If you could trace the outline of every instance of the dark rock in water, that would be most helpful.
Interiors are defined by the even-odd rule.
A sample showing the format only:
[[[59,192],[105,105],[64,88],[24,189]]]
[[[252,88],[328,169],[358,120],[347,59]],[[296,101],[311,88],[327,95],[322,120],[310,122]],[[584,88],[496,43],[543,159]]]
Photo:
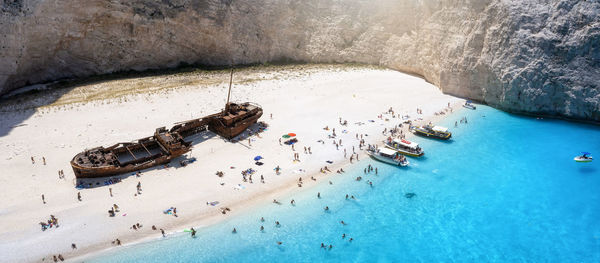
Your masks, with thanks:
[[[412,198],[416,196],[416,194],[414,193],[406,193],[405,196],[407,198]]]

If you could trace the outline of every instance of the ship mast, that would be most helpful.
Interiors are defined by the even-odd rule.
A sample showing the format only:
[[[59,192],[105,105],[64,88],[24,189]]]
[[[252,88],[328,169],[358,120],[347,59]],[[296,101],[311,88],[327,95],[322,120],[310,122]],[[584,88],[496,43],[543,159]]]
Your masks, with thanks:
[[[229,103],[231,90],[232,84],[233,70],[233,66],[231,69],[230,80],[228,93],[227,100],[225,107],[225,113],[230,112],[228,111],[229,109]]]

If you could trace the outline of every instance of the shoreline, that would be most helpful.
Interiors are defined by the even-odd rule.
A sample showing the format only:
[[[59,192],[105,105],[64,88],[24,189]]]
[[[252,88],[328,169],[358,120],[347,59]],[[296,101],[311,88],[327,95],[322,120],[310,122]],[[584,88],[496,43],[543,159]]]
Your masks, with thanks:
[[[194,224],[192,227],[199,229],[212,227],[232,217],[238,217],[259,206],[264,206],[273,205],[268,201],[273,197],[279,197],[288,196],[302,191],[306,191],[321,184],[326,184],[325,180],[318,180],[300,188],[295,183],[289,182],[284,189],[276,189],[258,196],[254,196],[250,201],[234,203],[226,207],[232,207],[234,212],[227,213],[234,213],[226,218],[219,218],[219,213],[203,216],[199,219],[183,223],[181,222],[173,226],[177,230],[167,233],[165,237],[154,237],[148,236],[136,239],[122,246],[104,246],[99,250],[92,251],[87,253],[78,254],[74,254],[72,259],[66,261],[75,261],[88,259],[96,257],[108,252],[117,250],[121,248],[127,249],[129,247],[151,242],[157,242],[164,239],[171,238],[179,238],[184,235],[188,235],[183,231],[186,225]],[[437,123],[442,121],[451,115],[459,113],[462,108],[462,103],[457,102],[451,105],[453,111],[442,115],[433,115],[423,119],[418,122],[419,125],[430,122]],[[354,169],[358,161],[352,163],[347,159],[342,163],[332,166],[331,170],[337,170],[340,168]],[[334,172],[330,172],[325,175],[328,177],[322,177],[320,171],[303,176],[309,178],[312,176],[323,179],[335,176],[343,176],[343,174],[338,174]],[[414,137],[419,137],[409,132],[404,124],[402,130],[406,132],[406,139],[410,140]],[[386,135],[379,135],[376,140],[381,141],[385,140]],[[364,155],[363,150],[358,153],[362,153],[363,158],[371,158],[365,154]],[[310,182],[308,179],[303,182]]]
[[[350,164],[331,143],[319,144],[316,139],[329,140],[323,126],[337,122],[338,117],[348,118],[348,134],[340,134],[348,148],[358,142],[353,139],[353,133],[376,135],[365,138],[365,143],[380,143],[386,136],[376,134],[392,125],[397,125],[391,117],[389,122],[374,117],[392,106],[398,115],[414,111],[415,107],[423,105],[424,115],[410,115],[424,118],[419,124],[429,121],[438,122],[451,114],[437,116],[432,114],[444,108],[449,101],[455,109],[462,100],[443,94],[435,87],[421,79],[390,70],[333,68],[320,70],[308,74],[298,69],[285,79],[265,79],[243,84],[235,83],[232,93],[239,100],[256,101],[265,107],[265,113],[260,120],[269,123],[268,131],[253,139],[251,147],[246,140],[232,144],[215,137],[202,138],[203,142],[194,146],[193,154],[199,161],[184,168],[156,169],[144,172],[142,177],[126,176],[121,183],[113,185],[116,197],[107,199],[107,186],[81,190],[85,201],[72,203],[72,196],[78,192],[70,183],[72,173],[63,161],[84,147],[108,144],[137,137],[172,120],[187,117],[183,112],[192,112],[199,115],[212,111],[221,104],[219,100],[197,106],[197,102],[207,97],[222,97],[224,91],[219,84],[207,88],[183,87],[161,94],[143,93],[125,98],[126,103],[88,103],[67,109],[64,105],[35,114],[27,120],[28,126],[17,128],[6,135],[10,154],[0,156],[13,164],[7,174],[35,173],[43,176],[6,178],[8,183],[26,185],[22,192],[8,185],[2,203],[8,214],[7,226],[15,228],[0,232],[0,236],[15,249],[36,244],[49,244],[43,251],[26,258],[18,254],[9,254],[8,259],[33,262],[60,252],[69,262],[91,257],[114,249],[109,240],[119,238],[125,246],[160,240],[160,231],[151,231],[150,226],[155,225],[166,230],[169,238],[176,236],[185,228],[191,225],[209,227],[246,212],[273,199],[314,187],[330,176],[319,174],[319,168],[327,165],[333,171]],[[300,139],[297,150],[303,162],[290,164],[292,152],[288,146],[280,146],[277,141],[280,135],[294,131]],[[266,176],[267,184],[239,182],[239,169],[251,167]],[[61,221],[61,227],[41,233],[34,223],[47,214],[55,214]],[[65,138],[66,142],[53,141],[42,147],[40,143],[24,141],[40,129],[46,130],[51,138]],[[48,166],[30,165],[28,158],[39,152],[56,152]],[[113,203],[118,203],[122,211],[117,218],[107,218],[105,211]],[[266,156],[265,167],[257,167],[242,160],[251,160],[254,155]],[[137,181],[143,181],[144,195],[131,197],[127,192],[132,192]],[[158,212],[168,206],[177,206],[178,219]],[[54,124],[68,116],[73,122],[67,131]],[[56,181],[53,172],[63,168],[68,174],[66,181]],[[115,125],[114,119],[120,111],[132,113],[122,117],[128,121]],[[39,192],[46,193],[50,205],[40,206]],[[126,229],[138,220],[146,227],[137,231]],[[282,175],[274,176],[270,169],[273,165],[282,165]],[[301,146],[312,146],[314,154],[308,155],[302,153]],[[93,123],[84,118],[92,112],[100,117]],[[225,170],[225,178],[216,178],[214,170]],[[230,207],[232,211],[223,216],[217,208]],[[83,231],[88,237],[73,236],[70,231]],[[238,183],[245,184],[245,189],[237,190],[229,188]],[[204,202],[221,201],[217,207],[205,206]],[[304,184],[300,190],[296,183],[297,177],[302,177]],[[173,106],[163,109],[156,106],[167,102]],[[388,93],[403,94],[402,98],[391,98]],[[66,245],[77,242],[78,249],[72,250]],[[310,182],[310,176],[317,177],[317,182]],[[324,160],[333,160],[333,165],[325,164]],[[372,103],[383,106],[373,110]],[[305,170],[303,174],[293,173],[299,169]],[[292,105],[282,98],[294,100]],[[24,220],[14,216],[20,212]],[[369,157],[362,153],[361,160]],[[43,142],[46,138],[33,138]],[[131,130],[131,124],[135,124],[135,130]],[[355,126],[356,121],[365,123]],[[274,112],[273,120],[268,116]],[[236,169],[225,169],[233,165]]]

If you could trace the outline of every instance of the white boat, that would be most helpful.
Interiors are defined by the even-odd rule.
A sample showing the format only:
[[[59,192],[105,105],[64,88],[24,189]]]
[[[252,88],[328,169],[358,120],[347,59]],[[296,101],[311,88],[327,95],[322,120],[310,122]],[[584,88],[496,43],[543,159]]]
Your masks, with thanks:
[[[474,110],[476,109],[476,106],[472,104],[472,101],[468,100],[464,103],[466,104],[463,104],[463,107]]]
[[[387,148],[382,148],[378,149],[376,148],[372,148],[367,150],[367,154],[373,158],[379,161],[381,161],[390,164],[400,166],[408,166],[409,164],[408,160],[406,160],[406,157],[394,150]]]
[[[424,151],[419,146],[417,143],[413,142],[403,139],[396,139],[385,142],[385,146],[389,148],[397,151],[405,155],[411,156],[414,157],[419,157],[424,155]]]
[[[593,158],[589,152],[582,152],[582,155],[580,156],[575,157],[574,160],[577,162],[584,162],[582,163],[592,162],[593,160]]]

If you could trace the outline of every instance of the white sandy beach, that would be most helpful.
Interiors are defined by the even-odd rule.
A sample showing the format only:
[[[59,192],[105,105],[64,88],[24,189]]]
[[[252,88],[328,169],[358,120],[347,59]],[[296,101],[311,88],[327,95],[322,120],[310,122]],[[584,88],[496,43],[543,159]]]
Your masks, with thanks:
[[[62,254],[67,260],[112,246],[111,241],[118,237],[124,245],[149,238],[158,238],[162,233],[151,229],[152,224],[170,233],[194,226],[208,225],[242,212],[254,205],[269,203],[285,193],[296,190],[298,178],[303,177],[303,188],[328,180],[326,176],[344,176],[334,173],[341,166],[350,162],[344,158],[343,148],[347,149],[349,158],[354,146],[361,160],[369,157],[358,150],[357,134],[366,134],[365,143],[379,143],[384,137],[382,130],[400,124],[402,120],[389,114],[376,118],[391,107],[398,114],[435,121],[434,113],[447,109],[448,103],[455,106],[464,100],[442,94],[437,88],[420,78],[394,71],[370,68],[330,66],[310,73],[297,69],[283,69],[284,78],[273,78],[266,74],[264,80],[236,83],[243,70],[234,74],[232,101],[253,101],[263,106],[264,114],[260,120],[269,124],[267,131],[240,142],[230,143],[208,131],[196,136],[193,151],[186,156],[198,158],[196,162],[184,167],[144,171],[140,177],[126,176],[120,183],[104,186],[105,179],[97,179],[101,186],[79,190],[75,188],[75,178],[69,164],[73,156],[87,148],[112,145],[152,135],[157,127],[172,127],[173,123],[217,112],[223,108],[227,94],[228,73],[222,73],[218,84],[200,87],[190,83],[169,91],[127,95],[126,99],[115,99],[94,101],[83,104],[46,107],[21,122],[22,126],[10,128],[23,112],[0,112],[0,129],[11,131],[0,138],[2,171],[0,181],[0,262],[38,262],[51,260],[52,255]],[[295,132],[299,141],[295,146],[295,152],[300,154],[300,162],[294,162],[292,147],[278,143],[281,135]],[[51,214],[58,218],[60,226],[42,232],[39,222],[48,220]],[[325,125],[335,129],[342,144],[338,151],[329,136],[333,130],[324,130]],[[252,183],[242,181],[241,171],[249,168],[256,170]],[[116,217],[109,217],[107,211],[115,203],[121,208]],[[178,217],[166,215],[161,211],[176,206]],[[262,166],[255,165],[253,158],[258,155],[264,157]],[[318,170],[326,165],[334,172],[324,175]],[[132,230],[131,226],[138,222],[144,226],[139,230]],[[143,190],[141,195],[135,196],[138,181]],[[224,216],[218,209],[228,207],[232,210]],[[273,170],[278,164],[283,172],[277,176]],[[60,180],[57,172],[62,169],[67,177]],[[339,117],[348,121],[347,127],[339,124]],[[304,154],[304,147],[311,147],[313,154]],[[220,201],[220,205],[208,206],[206,202]],[[224,171],[224,177],[215,176],[215,171]],[[260,175],[264,175],[266,183],[260,183]],[[161,85],[161,77],[157,77],[156,86]],[[78,245],[76,251],[71,248],[72,242]],[[82,201],[77,200],[78,191],[82,196]],[[111,187],[114,197],[108,196]],[[42,193],[47,203],[42,204]],[[423,114],[415,113],[421,107]],[[42,164],[42,156],[48,164]],[[285,206],[290,201],[282,200]]]

